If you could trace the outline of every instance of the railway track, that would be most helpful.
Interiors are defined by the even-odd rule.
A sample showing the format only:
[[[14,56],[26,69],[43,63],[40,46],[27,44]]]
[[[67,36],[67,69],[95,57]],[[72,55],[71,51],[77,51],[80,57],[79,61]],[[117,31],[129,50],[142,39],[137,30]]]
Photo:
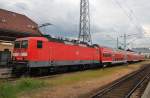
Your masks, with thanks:
[[[49,75],[45,75],[35,76],[28,76],[16,77],[8,76],[10,77],[5,76],[7,77],[0,77],[0,82],[3,81],[11,81],[9,82],[14,81],[15,81],[21,78],[28,78],[29,77],[35,79],[46,79],[53,78],[66,74],[71,74],[71,72],[69,73],[62,73],[58,74],[54,73]]]
[[[119,80],[111,85],[110,85],[107,87],[101,90],[95,94],[90,97],[93,98],[140,98],[141,94],[142,93],[138,94],[135,94],[135,92],[136,92],[140,93],[137,91],[145,90],[142,87],[142,85],[144,85],[149,82],[150,78],[150,65],[148,65],[143,68]]]
[[[11,70],[13,69],[9,68],[0,68],[0,80],[9,79],[11,76]]]

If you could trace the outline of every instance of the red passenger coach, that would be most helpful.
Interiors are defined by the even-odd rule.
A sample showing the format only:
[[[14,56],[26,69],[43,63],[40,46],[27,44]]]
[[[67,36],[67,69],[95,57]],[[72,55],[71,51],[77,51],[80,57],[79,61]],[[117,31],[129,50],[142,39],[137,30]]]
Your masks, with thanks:
[[[125,63],[126,62],[126,58],[125,51],[119,50],[114,50],[113,53],[113,62],[111,63],[115,64],[120,63]]]
[[[141,61],[145,60],[145,56],[144,55],[140,55],[140,61]]]
[[[129,51],[127,53],[127,60],[130,64],[131,61],[132,63],[134,59],[134,53]]]
[[[113,49],[105,47],[101,47],[99,48],[100,54],[100,62],[101,62],[103,66],[110,65],[112,63],[113,57],[112,58],[113,54]]]

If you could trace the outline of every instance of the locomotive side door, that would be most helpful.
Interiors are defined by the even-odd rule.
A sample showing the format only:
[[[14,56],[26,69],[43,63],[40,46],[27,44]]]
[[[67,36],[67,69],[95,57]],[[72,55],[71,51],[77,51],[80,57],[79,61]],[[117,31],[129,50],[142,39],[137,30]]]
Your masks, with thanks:
[[[49,50],[49,65],[52,66],[54,65],[53,58],[53,49],[50,45]]]
[[[94,47],[95,52],[94,50],[93,55],[93,61],[92,59],[93,63],[92,61],[93,64],[100,63],[100,51],[98,47]]]

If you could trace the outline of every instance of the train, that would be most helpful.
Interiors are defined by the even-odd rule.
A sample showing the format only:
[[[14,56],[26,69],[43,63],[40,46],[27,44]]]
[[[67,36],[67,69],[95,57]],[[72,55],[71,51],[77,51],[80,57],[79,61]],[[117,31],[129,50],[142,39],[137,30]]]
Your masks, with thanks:
[[[100,46],[96,44],[90,45],[88,43],[80,42],[76,40],[71,40],[73,41],[68,40],[53,38],[49,36],[46,37],[44,36],[40,37],[28,37],[20,38],[16,39],[14,47],[13,55],[12,59],[13,73],[25,74],[34,72],[35,73],[40,73],[41,69],[45,69],[48,71],[56,71],[62,68],[65,69],[76,68],[83,69],[87,68],[104,67],[109,66],[115,64],[120,64],[122,63],[142,61],[144,60],[144,55],[129,51],[118,50],[107,47]]]

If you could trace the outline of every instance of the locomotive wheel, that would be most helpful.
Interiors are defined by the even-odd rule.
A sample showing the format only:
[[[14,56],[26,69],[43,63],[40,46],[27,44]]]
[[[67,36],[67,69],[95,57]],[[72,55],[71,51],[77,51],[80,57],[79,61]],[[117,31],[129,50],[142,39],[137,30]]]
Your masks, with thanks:
[[[104,68],[108,66],[107,64],[103,64],[102,68],[103,67]]]

